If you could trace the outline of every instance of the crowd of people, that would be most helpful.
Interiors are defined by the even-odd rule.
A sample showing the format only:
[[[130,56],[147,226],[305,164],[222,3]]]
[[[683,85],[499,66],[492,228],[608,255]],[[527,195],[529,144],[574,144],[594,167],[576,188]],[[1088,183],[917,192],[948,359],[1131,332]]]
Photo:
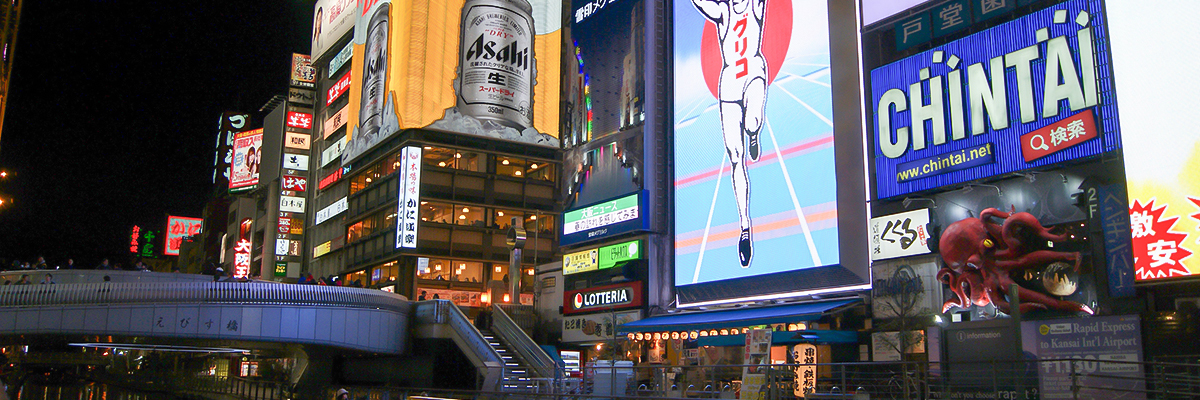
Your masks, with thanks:
[[[35,275],[34,271],[55,270],[92,269],[97,270],[134,271],[153,272],[147,264],[141,259],[135,260],[128,268],[120,263],[113,263],[107,258],[102,259],[99,264],[89,268],[77,265],[73,258],[66,258],[63,263],[51,266],[42,255],[32,262],[17,260],[8,261],[0,258],[0,271],[29,271]],[[261,279],[258,275],[239,278],[234,278],[232,268],[209,260],[203,267],[201,274],[212,276],[214,282],[247,282]],[[313,285],[355,287],[360,288],[364,287],[362,280],[344,280],[335,275],[322,276],[318,278],[309,273],[302,273],[295,283]],[[15,285],[35,284],[29,274],[23,274],[20,280],[12,281],[6,278],[1,285]],[[52,273],[46,273],[40,284],[55,284]],[[173,265],[171,272],[180,273],[179,267]]]
[[[51,266],[46,260],[44,256],[38,256],[34,262],[24,261],[17,259],[12,260],[10,264],[7,260],[0,261],[0,270],[9,271],[56,270],[88,269],[103,270],[121,270],[150,272],[151,270],[147,264],[141,259],[137,259],[130,267],[126,268],[120,263],[110,263],[109,259],[105,258],[98,264],[92,268],[88,268],[77,265],[73,258],[67,258],[63,263]],[[178,272],[178,268],[174,268],[173,272]]]

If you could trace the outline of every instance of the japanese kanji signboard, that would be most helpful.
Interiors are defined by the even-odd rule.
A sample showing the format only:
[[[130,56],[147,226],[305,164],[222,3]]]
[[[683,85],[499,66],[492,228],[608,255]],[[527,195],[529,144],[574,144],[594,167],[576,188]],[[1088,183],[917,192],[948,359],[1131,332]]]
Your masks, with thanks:
[[[422,147],[410,146],[402,150],[403,168],[400,172],[399,199],[398,204],[396,244],[396,248],[416,248],[419,223],[420,205],[420,183]]]
[[[164,255],[179,256],[180,245],[183,237],[192,236],[202,233],[202,224],[203,220],[199,218],[194,218],[174,216],[168,216],[167,231],[167,235],[165,241]]]

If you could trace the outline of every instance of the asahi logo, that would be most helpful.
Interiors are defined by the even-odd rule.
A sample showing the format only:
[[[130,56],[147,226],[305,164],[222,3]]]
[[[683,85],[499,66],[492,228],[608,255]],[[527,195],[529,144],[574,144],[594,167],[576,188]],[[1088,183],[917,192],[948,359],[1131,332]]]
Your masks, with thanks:
[[[465,56],[466,61],[484,60],[505,63],[517,68],[524,70],[528,70],[529,66],[529,48],[520,49],[516,41],[510,43],[506,45],[500,44],[493,40],[484,40],[485,35],[492,36],[482,32],[468,47]],[[514,36],[503,32],[497,32],[509,37]]]

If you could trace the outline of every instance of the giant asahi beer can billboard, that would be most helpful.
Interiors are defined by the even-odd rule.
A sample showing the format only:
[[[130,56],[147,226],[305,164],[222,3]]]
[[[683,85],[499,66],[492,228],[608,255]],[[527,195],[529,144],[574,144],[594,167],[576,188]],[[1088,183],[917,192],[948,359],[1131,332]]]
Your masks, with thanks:
[[[349,163],[402,129],[422,127],[558,148],[561,36],[562,3],[548,0],[393,1],[387,0],[359,1],[351,53],[348,132],[342,162]]]

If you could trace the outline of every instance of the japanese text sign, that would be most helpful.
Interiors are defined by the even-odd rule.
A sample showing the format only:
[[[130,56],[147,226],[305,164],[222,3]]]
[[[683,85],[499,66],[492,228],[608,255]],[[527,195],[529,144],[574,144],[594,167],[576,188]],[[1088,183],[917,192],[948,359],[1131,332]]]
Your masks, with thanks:
[[[422,152],[422,147],[411,146],[403,149],[401,155],[403,162],[402,168],[399,172],[400,176],[399,195],[397,220],[396,248],[416,248],[419,224],[420,204],[420,183]]]
[[[284,175],[281,180],[281,189],[287,191],[295,191],[302,192],[307,190],[307,177],[290,175]]]
[[[930,209],[921,209],[871,219],[869,225],[869,245],[872,261],[931,253],[929,242],[931,236],[928,225],[930,221]]]
[[[179,256],[180,245],[183,237],[194,236],[202,233],[202,226],[203,220],[199,218],[195,218],[172,216],[168,216],[167,229],[167,234],[165,241],[164,255]]]
[[[312,129],[312,114],[302,112],[288,111],[286,117],[285,123],[287,127],[302,129]]]

